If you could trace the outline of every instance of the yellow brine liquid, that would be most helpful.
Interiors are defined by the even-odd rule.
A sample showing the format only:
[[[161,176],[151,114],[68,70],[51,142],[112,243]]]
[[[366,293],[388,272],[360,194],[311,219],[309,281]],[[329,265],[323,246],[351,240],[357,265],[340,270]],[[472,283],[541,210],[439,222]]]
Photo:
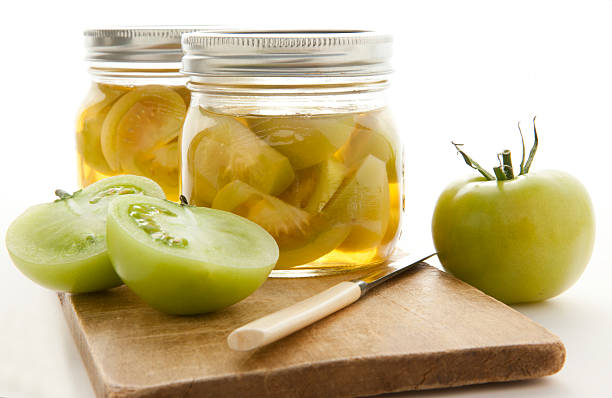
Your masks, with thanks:
[[[185,123],[182,140],[182,192],[192,204],[226,210],[245,217],[265,228],[276,240],[281,251],[276,270],[311,270],[313,275],[344,271],[382,263],[391,253],[399,233],[402,198],[402,165],[399,141],[385,108],[364,113],[299,116],[261,116],[227,115],[212,112],[201,107],[192,107]]]
[[[179,147],[178,138],[189,104],[190,96],[186,86],[145,85],[141,86],[124,86],[93,83],[87,98],[79,114],[76,131],[78,158],[79,184],[83,187],[106,177],[119,174],[135,174],[151,178],[161,185],[169,199],[177,201],[179,188]]]

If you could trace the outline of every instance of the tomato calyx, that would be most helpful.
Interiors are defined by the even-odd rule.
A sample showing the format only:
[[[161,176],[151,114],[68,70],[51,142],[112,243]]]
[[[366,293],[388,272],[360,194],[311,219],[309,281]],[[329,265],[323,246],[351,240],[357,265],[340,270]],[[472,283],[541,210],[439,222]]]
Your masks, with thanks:
[[[59,199],[56,200],[61,200],[71,198],[73,195],[64,190],[60,189],[56,189],[54,192],[54,193]]]
[[[497,154],[500,165],[493,168],[494,175],[489,172],[465,153],[461,148],[464,145],[452,142],[458,152],[462,157],[467,165],[476,170],[487,180],[491,181],[495,180],[500,181],[505,181],[512,180],[516,178],[514,174],[511,157],[511,151],[507,149]],[[522,154],[519,175],[526,175],[529,171],[536,153],[538,145],[538,137],[534,116],[533,120],[534,142],[526,161],[525,158],[525,144],[524,139],[520,125],[520,121],[518,124],[519,133],[521,137],[522,147]]]
[[[72,194],[64,190],[60,189],[55,189],[54,194],[59,198],[54,201],[55,202],[56,202],[72,198],[74,197],[74,195],[82,191],[82,189],[78,190],[73,193]]]

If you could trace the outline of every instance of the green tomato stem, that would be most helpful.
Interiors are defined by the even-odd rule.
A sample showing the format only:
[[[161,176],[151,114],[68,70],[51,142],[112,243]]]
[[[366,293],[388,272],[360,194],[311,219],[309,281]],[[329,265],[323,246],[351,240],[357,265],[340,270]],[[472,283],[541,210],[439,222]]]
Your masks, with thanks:
[[[502,168],[505,175],[508,180],[510,180],[514,179],[514,174],[512,164],[511,155],[511,151],[509,150],[505,150],[501,153],[502,157]]]
[[[493,168],[495,176],[492,175],[476,162],[467,155],[461,148],[462,144],[452,143],[463,158],[466,164],[479,172],[488,180],[506,181],[515,179],[510,150],[505,150],[501,153],[498,153],[499,166]],[[538,145],[538,137],[534,116],[533,120],[534,132],[534,143],[527,159],[525,162],[525,146],[524,137],[520,125],[520,121],[518,124],[519,133],[521,137],[522,149],[522,154],[519,175],[524,175],[528,173],[536,153]]]
[[[507,180],[507,176],[506,175],[502,169],[502,166],[497,166],[492,169],[494,170],[497,181],[503,181]]]
[[[495,177],[488,172],[481,166],[478,163],[474,161],[460,148],[463,144],[458,144],[454,142],[452,142],[452,143],[463,158],[467,165],[478,171],[488,180],[495,180]]]

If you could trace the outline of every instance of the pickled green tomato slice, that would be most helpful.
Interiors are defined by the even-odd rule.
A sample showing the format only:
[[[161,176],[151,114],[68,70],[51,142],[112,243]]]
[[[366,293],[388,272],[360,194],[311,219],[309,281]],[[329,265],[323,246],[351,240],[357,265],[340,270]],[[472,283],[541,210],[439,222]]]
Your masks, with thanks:
[[[345,178],[348,173],[348,169],[341,163],[331,158],[318,165],[318,181],[313,192],[308,201],[305,207],[308,212],[315,213],[320,212],[326,205],[340,187]]]
[[[307,239],[298,240],[288,240],[281,243],[283,245],[276,268],[283,269],[306,264],[316,260],[337,248],[347,237],[351,230],[350,225],[324,223],[325,224],[316,228],[312,228],[307,235]]]
[[[299,115],[266,117],[251,117],[246,119],[252,131],[269,145],[287,157],[294,169],[298,170],[310,167],[323,161],[333,154],[338,148],[346,142],[355,128],[355,114],[341,115],[303,116]]]
[[[172,86],[171,88],[181,96],[186,106],[186,108],[189,108],[191,100],[191,93],[187,87],[183,85],[179,86]]]
[[[90,97],[80,113],[77,123],[77,131],[76,135],[77,149],[83,161],[90,167],[100,173],[107,175],[112,175],[113,171],[107,163],[102,151],[101,142],[101,135],[104,119],[114,103],[124,94],[129,90],[123,87],[94,83],[90,92]]]
[[[256,224],[235,214],[213,209],[181,205],[156,198],[134,196],[115,199],[109,208],[107,228],[109,255],[121,279],[142,299],[156,309],[170,314],[196,314],[218,310],[244,299],[260,286],[274,267],[278,257],[278,247],[272,236]]]
[[[312,214],[319,213],[335,193],[348,173],[348,169],[340,162],[332,158],[329,158],[314,166],[296,171],[296,177],[292,184],[279,196],[280,199],[289,204],[303,209]]]
[[[190,143],[187,153],[187,163],[193,180],[192,189],[190,193],[190,201],[198,205],[210,206],[217,192],[227,184],[235,180],[241,180],[265,194],[276,195],[281,193],[291,184],[295,177],[294,172],[288,159],[255,135],[251,130],[234,117],[212,113],[200,108],[200,119],[197,126],[201,129]]]
[[[308,203],[314,192],[319,180],[320,170],[319,164],[305,169],[296,170],[294,180],[288,188],[277,197],[286,203],[299,208],[304,208]]]
[[[353,170],[359,167],[367,156],[372,155],[383,161],[386,165],[389,182],[396,182],[398,170],[401,170],[401,157],[397,156],[397,151],[401,149],[388,109],[383,109],[362,114],[357,118],[356,127],[349,138],[344,145],[342,145],[334,155],[337,159],[343,162],[346,167]]]
[[[15,265],[28,277],[39,284],[50,289],[75,293],[98,291],[117,286],[122,283],[115,272],[107,255],[106,242],[106,215],[109,202],[118,196],[137,196],[150,195],[163,198],[163,191],[156,183],[143,177],[123,175],[107,178],[54,202],[33,206],[20,215],[9,227],[6,238],[7,249]]]
[[[186,111],[186,105],[182,97],[176,91],[164,86],[151,85],[134,89],[120,98],[109,111],[102,127],[101,142],[102,152],[110,167],[116,171],[121,170],[125,172],[139,174],[151,177],[152,164],[156,161],[155,152],[170,142],[175,141],[182,126]],[[178,152],[169,166],[170,172],[174,171],[176,179],[178,179]]]
[[[227,184],[216,196],[212,204],[212,208],[231,212],[245,217],[261,226],[276,238],[282,235],[298,234],[308,229],[310,221],[310,215],[305,211],[294,206],[290,205],[275,197],[262,193],[242,181],[236,180],[231,183]]]
[[[141,162],[141,166],[140,170],[147,170],[141,173],[158,182],[165,190],[170,199],[176,200],[175,196],[178,192],[179,179],[178,175],[179,153],[178,138],[160,147],[158,147],[140,158]]]
[[[338,249],[345,251],[358,251],[370,249],[376,247],[382,240],[387,231],[390,215],[390,198],[388,178],[385,163],[373,155],[368,155],[352,177],[348,178],[346,182],[323,210],[324,214],[340,223],[352,226],[350,234]]]
[[[260,225],[273,235],[280,249],[279,259],[275,267],[280,269],[305,264],[313,261],[333,250],[346,239],[352,227],[345,222],[341,224],[333,223],[324,214],[310,214],[306,211],[286,203],[279,199],[262,193],[242,181],[237,180],[228,184],[218,192],[212,204],[213,208],[217,208],[239,214]]]

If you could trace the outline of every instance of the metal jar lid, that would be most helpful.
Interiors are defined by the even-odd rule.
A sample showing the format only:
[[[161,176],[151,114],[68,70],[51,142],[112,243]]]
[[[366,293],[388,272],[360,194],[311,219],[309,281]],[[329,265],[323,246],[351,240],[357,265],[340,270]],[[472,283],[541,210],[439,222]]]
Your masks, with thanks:
[[[143,26],[141,27],[123,27],[104,29],[92,29],[84,31],[85,43],[87,51],[86,60],[95,63],[117,62],[158,63],[180,63],[183,54],[181,48],[181,34],[209,29],[211,26]]]
[[[386,74],[391,71],[390,60],[392,49],[392,36],[371,31],[356,31],[271,31],[267,32],[251,31],[197,32],[183,35],[182,44],[184,53],[182,73],[195,76],[210,77],[234,76],[238,77],[257,76],[311,76],[315,77],[328,76],[370,76]]]

